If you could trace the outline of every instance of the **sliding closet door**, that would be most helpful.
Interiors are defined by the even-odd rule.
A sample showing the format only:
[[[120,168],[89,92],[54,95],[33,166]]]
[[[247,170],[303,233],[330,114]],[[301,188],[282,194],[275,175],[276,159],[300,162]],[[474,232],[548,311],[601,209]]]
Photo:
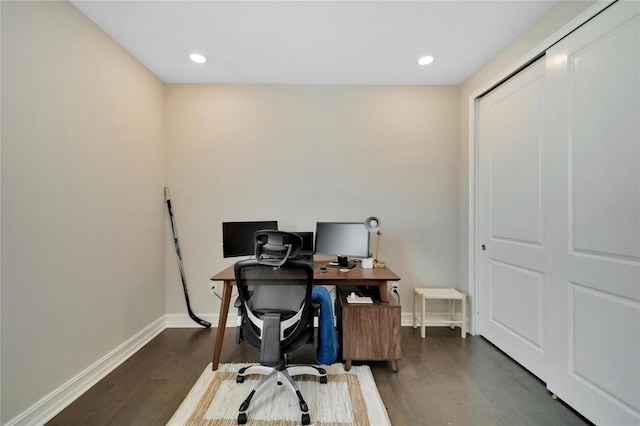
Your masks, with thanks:
[[[479,207],[479,236],[482,247],[479,258],[479,316],[480,334],[542,379],[546,377],[544,360],[543,303],[545,280],[544,260],[545,254],[543,210],[544,206],[542,145],[543,141],[543,128],[544,58],[535,63],[480,99],[478,111]]]
[[[546,345],[550,363],[547,385],[549,389],[596,424],[640,424],[640,60],[639,1],[622,1],[613,5],[548,51],[546,74],[548,86],[545,121],[546,265],[549,290],[546,296]]]

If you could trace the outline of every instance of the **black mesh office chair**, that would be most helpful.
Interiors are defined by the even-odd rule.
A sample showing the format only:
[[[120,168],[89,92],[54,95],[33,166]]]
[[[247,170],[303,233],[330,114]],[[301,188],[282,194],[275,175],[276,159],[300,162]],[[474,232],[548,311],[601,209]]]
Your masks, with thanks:
[[[311,301],[313,282],[313,267],[307,263],[288,260],[300,251],[302,240],[299,236],[279,231],[259,231],[255,233],[256,245],[256,259],[241,261],[235,264],[235,277],[239,294],[241,318],[241,340],[245,341],[251,348],[260,352],[260,365],[250,366],[239,370],[236,381],[242,384],[245,376],[253,374],[267,375],[259,385],[251,392],[239,408],[238,423],[243,425],[247,420],[247,414],[252,398],[271,385],[285,385],[298,400],[302,415],[302,424],[310,424],[310,417],[307,405],[291,376],[302,375],[313,375],[319,377],[320,383],[327,383],[326,370],[312,366],[287,366],[286,355],[313,341],[314,332],[313,323],[313,309]]]

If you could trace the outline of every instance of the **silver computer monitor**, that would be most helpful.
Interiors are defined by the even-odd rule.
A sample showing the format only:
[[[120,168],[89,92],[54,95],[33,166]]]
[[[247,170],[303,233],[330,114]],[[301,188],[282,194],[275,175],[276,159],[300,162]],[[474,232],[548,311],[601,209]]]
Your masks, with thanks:
[[[334,255],[340,258],[364,258],[369,257],[369,252],[370,234],[365,227],[364,223],[360,222],[317,222],[315,236],[315,254]],[[342,264],[339,266],[346,266]]]

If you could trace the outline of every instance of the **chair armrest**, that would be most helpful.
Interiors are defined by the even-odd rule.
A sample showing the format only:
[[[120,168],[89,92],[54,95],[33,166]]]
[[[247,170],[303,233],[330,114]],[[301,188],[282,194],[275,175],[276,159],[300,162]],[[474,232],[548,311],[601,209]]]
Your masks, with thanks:
[[[242,318],[244,313],[244,309],[241,301],[239,297],[234,301],[234,307],[238,309],[237,319],[236,326],[236,344],[240,344],[244,340],[242,332],[242,322],[243,324]]]

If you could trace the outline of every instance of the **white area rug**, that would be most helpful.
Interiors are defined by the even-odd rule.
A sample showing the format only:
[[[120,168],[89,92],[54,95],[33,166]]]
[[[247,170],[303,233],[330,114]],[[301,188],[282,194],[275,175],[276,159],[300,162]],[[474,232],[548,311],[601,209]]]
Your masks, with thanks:
[[[299,376],[294,378],[309,407],[311,425],[334,426],[359,425],[370,425],[381,426],[390,425],[389,419],[368,366],[353,366],[350,371],[345,371],[343,364],[333,364],[329,366],[321,366],[327,370],[328,384],[321,384],[315,376]],[[217,371],[212,371],[210,363],[169,422],[169,426],[196,425],[237,425],[238,408],[251,391],[261,380],[262,376],[247,376],[244,383],[239,384],[235,382],[237,371],[248,364],[221,364]],[[299,425],[301,420],[298,402],[284,386],[274,386],[261,395],[253,398],[248,413],[248,425]]]

